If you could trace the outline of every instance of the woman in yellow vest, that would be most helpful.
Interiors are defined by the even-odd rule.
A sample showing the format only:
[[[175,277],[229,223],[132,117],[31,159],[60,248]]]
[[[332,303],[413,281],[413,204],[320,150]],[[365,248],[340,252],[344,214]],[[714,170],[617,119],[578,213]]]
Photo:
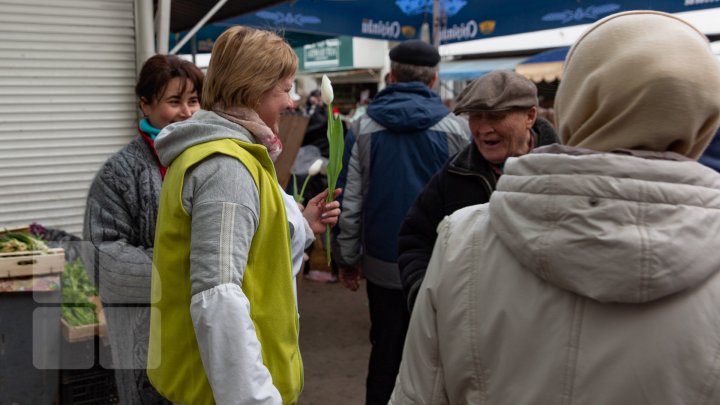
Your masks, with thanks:
[[[237,26],[229,29],[219,37],[214,46],[202,95],[202,108],[189,120],[166,127],[155,141],[160,160],[168,169],[161,193],[153,261],[151,329],[148,356],[148,375],[154,387],[171,401],[188,405],[205,404],[296,404],[303,382],[303,371],[298,345],[298,320],[293,269],[299,270],[303,251],[328,224],[334,225],[340,213],[338,202],[325,204],[326,191],[311,199],[302,213],[292,199],[280,189],[272,162],[283,149],[277,134],[281,112],[292,105],[289,95],[298,63],[292,48],[278,36],[270,32]]]

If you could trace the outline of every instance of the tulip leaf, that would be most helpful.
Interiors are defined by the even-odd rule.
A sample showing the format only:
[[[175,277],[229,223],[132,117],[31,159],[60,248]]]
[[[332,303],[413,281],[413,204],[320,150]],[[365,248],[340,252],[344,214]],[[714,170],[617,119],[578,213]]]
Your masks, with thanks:
[[[343,127],[339,117],[337,119],[333,113],[332,103],[330,103],[327,110],[328,114],[328,123],[327,136],[329,143],[329,159],[327,167],[328,193],[326,202],[332,202],[334,199],[334,192],[338,178],[342,168],[342,160],[344,148],[344,136]],[[331,262],[330,226],[326,225],[325,242],[327,262],[329,266]]]

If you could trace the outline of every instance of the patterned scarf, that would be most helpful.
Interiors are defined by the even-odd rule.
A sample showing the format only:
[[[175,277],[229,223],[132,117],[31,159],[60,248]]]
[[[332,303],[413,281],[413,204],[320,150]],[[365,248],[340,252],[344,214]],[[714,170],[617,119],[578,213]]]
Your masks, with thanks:
[[[277,135],[273,133],[271,129],[261,120],[256,111],[246,107],[241,107],[221,108],[218,104],[212,108],[213,112],[226,119],[242,126],[253,134],[253,135],[261,144],[265,146],[273,163],[282,152],[283,148],[282,142]]]

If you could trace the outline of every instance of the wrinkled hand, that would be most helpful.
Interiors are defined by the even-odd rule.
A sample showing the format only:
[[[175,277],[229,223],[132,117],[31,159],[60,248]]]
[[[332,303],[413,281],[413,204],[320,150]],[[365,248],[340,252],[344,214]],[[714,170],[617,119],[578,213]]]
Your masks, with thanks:
[[[327,193],[327,189],[308,201],[302,213],[315,234],[320,234],[326,231],[326,225],[334,226],[337,224],[341,211],[339,202],[335,200],[326,204]],[[334,199],[343,191],[338,187],[334,193]]]
[[[362,274],[362,268],[359,264],[351,267],[339,267],[339,279],[342,285],[348,289],[352,291],[358,290],[359,286],[360,279]]]

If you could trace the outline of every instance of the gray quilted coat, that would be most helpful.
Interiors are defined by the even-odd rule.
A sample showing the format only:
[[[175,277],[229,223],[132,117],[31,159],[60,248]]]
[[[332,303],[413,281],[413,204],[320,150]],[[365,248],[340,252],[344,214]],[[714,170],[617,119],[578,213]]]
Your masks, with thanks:
[[[124,404],[146,404],[167,403],[150,385],[145,372],[149,329],[151,270],[155,227],[160,191],[162,184],[159,166],[150,146],[142,137],[138,136],[113,156],[101,167],[92,183],[88,196],[85,215],[83,239],[92,243],[94,255],[84,254],[83,261],[88,269],[95,268],[99,277],[99,290],[105,309],[108,325],[108,335],[120,402]]]

